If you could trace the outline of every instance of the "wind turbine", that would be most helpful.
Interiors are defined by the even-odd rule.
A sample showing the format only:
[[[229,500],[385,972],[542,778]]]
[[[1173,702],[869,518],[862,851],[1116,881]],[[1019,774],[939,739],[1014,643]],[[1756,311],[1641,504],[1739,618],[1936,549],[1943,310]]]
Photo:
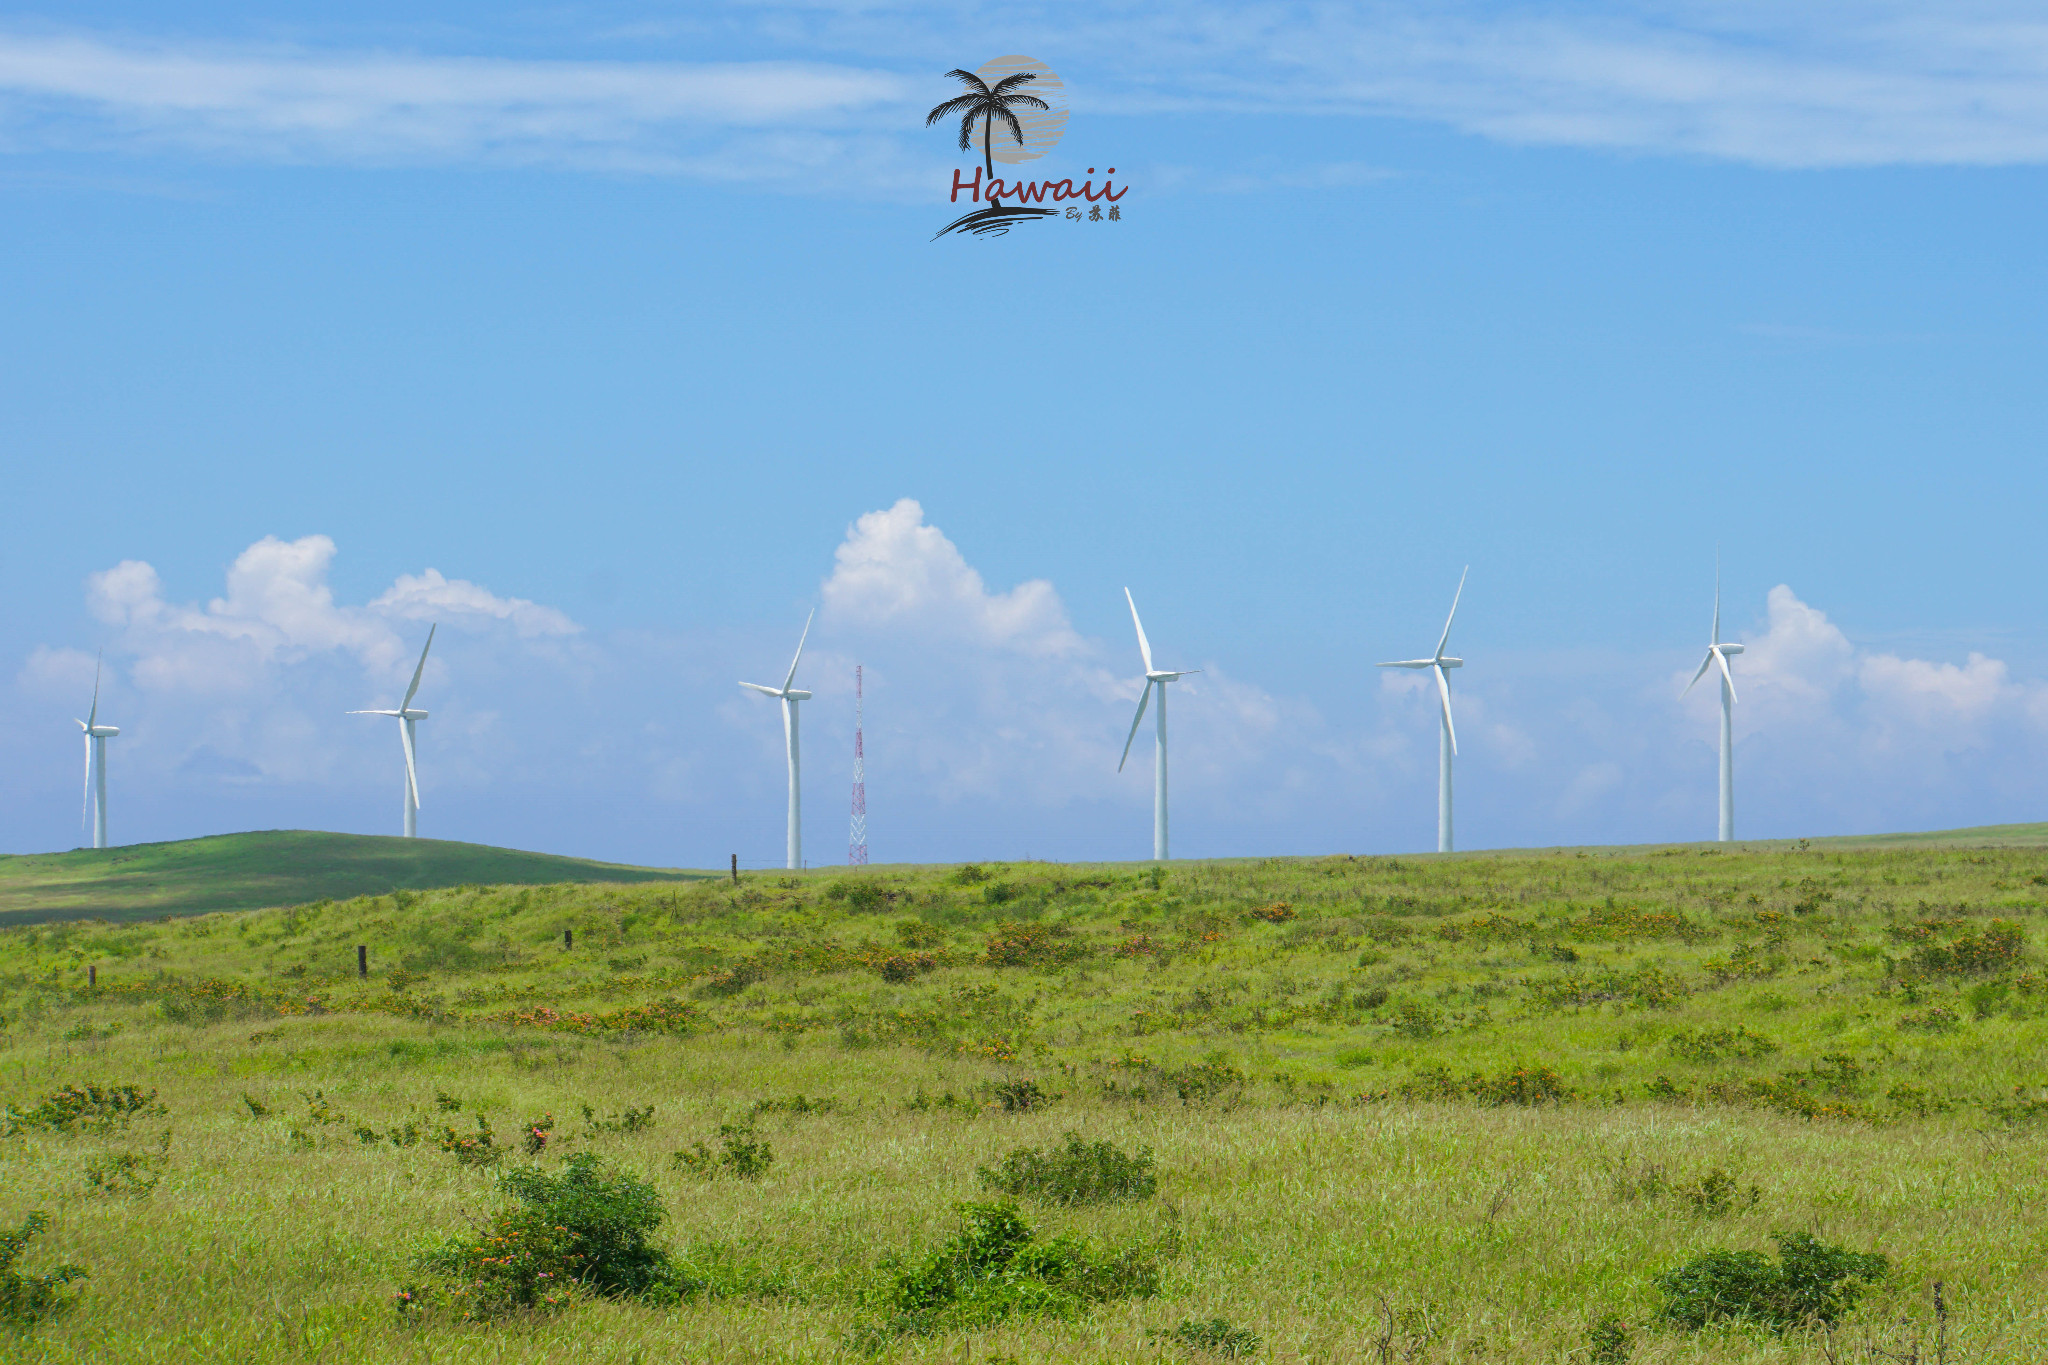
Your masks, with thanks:
[[[1714,614],[1706,656],[1681,696],[1685,695],[1713,667],[1718,665],[1720,673],[1721,713],[1718,840],[1725,843],[1733,840],[1732,748],[1732,709],[1736,698],[1728,656],[1744,652],[1743,644],[1721,642],[1719,637],[1720,615],[1720,569],[1717,556]]]
[[[1469,569],[1468,565],[1461,577],[1445,627],[1432,658],[1381,663],[1377,666],[1433,670],[1441,705],[1438,852],[1447,853],[1453,851],[1453,803],[1452,768],[1456,747],[1447,670],[1463,666],[1463,659],[1444,655],[1444,651]]]
[[[106,786],[105,739],[119,735],[119,727],[97,724],[97,698],[100,682],[100,666],[96,659],[95,685],[89,718],[77,722],[84,733],[86,749],[85,809],[82,813],[82,824],[85,813],[91,813],[93,826],[92,847],[96,849],[108,847],[106,806]]]
[[[1168,821],[1167,798],[1168,774],[1166,684],[1200,669],[1166,671],[1155,669],[1148,641],[1129,590],[1125,588],[1126,596],[1129,603],[1146,672],[1146,682],[1118,769],[1122,771],[1138,728],[1155,687],[1159,693],[1156,717],[1154,843],[1154,861],[1168,860]]]
[[[428,711],[411,709],[411,701],[419,688],[426,659],[437,627],[431,624],[429,635],[400,708],[393,710],[361,710],[348,713],[388,716],[398,718],[406,770],[403,822],[404,838],[417,837],[417,817],[419,802],[416,772],[416,748],[415,725],[417,721],[428,717]]]
[[[793,689],[792,684],[815,612],[814,609],[807,619],[798,647],[782,686],[778,688],[742,681],[741,686],[781,700],[786,739],[788,772],[787,868],[794,870],[801,867],[801,815],[799,717],[797,704],[813,697],[809,691]]]

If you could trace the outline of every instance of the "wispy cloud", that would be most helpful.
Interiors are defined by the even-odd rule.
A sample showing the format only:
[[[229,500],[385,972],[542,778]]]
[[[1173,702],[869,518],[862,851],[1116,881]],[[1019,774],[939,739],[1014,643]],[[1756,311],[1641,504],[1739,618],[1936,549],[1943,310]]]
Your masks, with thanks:
[[[1514,6],[1393,0],[1350,6],[1016,3],[1000,14],[1004,44],[1043,55],[1066,75],[1088,113],[1154,117],[1217,111],[1425,121],[1498,141],[1697,156],[1784,167],[1908,164],[1997,165],[2048,161],[2048,19],[2009,0],[1890,0],[1775,7],[1738,0],[1644,0]],[[981,5],[729,3],[705,5],[684,30],[645,30],[635,45],[684,49],[693,60],[519,60],[483,55],[240,45],[211,37],[141,41],[81,31],[0,33],[0,147],[176,150],[234,159],[348,164],[511,163],[681,175],[714,180],[892,193],[941,153],[921,137],[919,97],[946,65],[985,59],[996,17]],[[1308,186],[1356,184],[1377,172],[1353,164],[1258,178]],[[562,32],[564,48],[621,43],[618,35]],[[768,51],[789,60],[705,60]]]

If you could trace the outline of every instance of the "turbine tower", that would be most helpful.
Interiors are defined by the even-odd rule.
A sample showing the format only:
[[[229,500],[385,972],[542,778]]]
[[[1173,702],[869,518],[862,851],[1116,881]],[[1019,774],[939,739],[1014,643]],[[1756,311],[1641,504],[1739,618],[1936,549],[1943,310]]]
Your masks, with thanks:
[[[849,866],[865,866],[868,862],[864,776],[863,709],[863,670],[861,665],[856,665],[856,724],[849,851]]]
[[[1438,852],[1445,853],[1453,851],[1453,827],[1452,768],[1456,747],[1447,670],[1463,666],[1463,659],[1444,655],[1444,651],[1469,567],[1468,565],[1461,577],[1445,627],[1433,656],[1429,658],[1381,663],[1376,666],[1431,670],[1436,682],[1441,705],[1440,724],[1440,763],[1438,828]]]
[[[100,682],[100,666],[96,659],[95,687],[88,719],[77,722],[84,733],[86,749],[85,813],[91,814],[93,827],[92,848],[99,849],[107,847],[105,740],[120,734],[119,727],[97,724],[97,698]]]
[[[1168,819],[1167,798],[1168,776],[1166,683],[1200,670],[1163,671],[1155,668],[1148,642],[1130,591],[1127,587],[1125,591],[1132,614],[1146,674],[1146,682],[1118,769],[1122,771],[1154,688],[1158,691],[1155,754],[1154,861],[1168,860]]]
[[[1701,665],[1681,695],[1685,695],[1716,664],[1720,670],[1721,716],[1719,779],[1719,809],[1718,840],[1725,843],[1733,840],[1732,743],[1732,711],[1736,698],[1728,656],[1742,653],[1745,647],[1739,643],[1723,643],[1719,637],[1720,615],[1720,570],[1717,556],[1714,611],[1709,646]]]
[[[423,670],[437,625],[430,625],[430,631],[410,683],[400,707],[395,710],[361,710],[348,713],[388,716],[398,719],[406,773],[403,808],[403,835],[408,838],[417,837],[417,817],[419,802],[416,773],[416,746],[415,723],[429,716],[428,711],[412,709],[411,703],[420,686]]]
[[[797,704],[812,697],[810,692],[791,688],[815,609],[807,620],[796,652],[782,686],[778,688],[742,681],[741,686],[781,700],[787,746],[788,790],[787,867],[793,870],[801,868],[801,817],[799,721]]]

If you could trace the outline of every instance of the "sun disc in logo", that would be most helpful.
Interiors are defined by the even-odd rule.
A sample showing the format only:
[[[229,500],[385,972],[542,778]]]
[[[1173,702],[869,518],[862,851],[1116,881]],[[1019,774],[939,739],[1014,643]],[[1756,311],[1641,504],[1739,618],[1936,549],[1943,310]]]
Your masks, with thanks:
[[[1015,110],[1024,138],[1021,147],[1006,129],[991,142],[990,154],[995,162],[1011,166],[1043,156],[1061,140],[1070,113],[1067,92],[1063,82],[1046,64],[1026,55],[1012,55],[995,58],[979,67],[974,73],[991,88],[1003,78],[1020,73],[1029,73],[1035,78],[1019,86],[1020,93],[1035,95],[1050,107],[1044,110],[1026,107]]]

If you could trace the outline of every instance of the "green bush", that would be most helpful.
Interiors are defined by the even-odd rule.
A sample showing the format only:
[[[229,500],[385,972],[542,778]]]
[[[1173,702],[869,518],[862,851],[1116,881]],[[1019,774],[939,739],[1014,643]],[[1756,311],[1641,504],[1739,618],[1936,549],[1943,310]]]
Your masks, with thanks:
[[[1610,1314],[1601,1318],[1587,1333],[1590,1357],[1594,1365],[1625,1365],[1631,1354],[1633,1345],[1632,1336],[1625,1322],[1616,1315]]]
[[[1696,1331],[1715,1321],[1752,1322],[1779,1331],[1816,1324],[1831,1325],[1853,1307],[1863,1288],[1888,1273],[1888,1260],[1880,1254],[1854,1252],[1818,1241],[1808,1233],[1776,1234],[1779,1263],[1756,1251],[1714,1251],[1693,1259],[1659,1276],[1654,1284],[1666,1296],[1659,1317],[1674,1326]]]
[[[702,1140],[671,1154],[672,1164],[700,1175],[713,1175],[722,1168],[744,1179],[757,1180],[771,1167],[775,1158],[771,1145],[756,1136],[751,1123],[719,1125],[720,1151],[714,1154]]]
[[[62,1311],[70,1302],[63,1292],[65,1286],[75,1280],[87,1278],[89,1272],[76,1265],[62,1264],[43,1274],[26,1274],[18,1269],[18,1261],[29,1242],[49,1225],[47,1215],[32,1211],[17,1229],[0,1231],[0,1320],[23,1330]]]
[[[1106,1250],[1067,1234],[1038,1243],[1012,1202],[957,1205],[964,1226],[956,1236],[912,1262],[897,1260],[886,1267],[893,1272],[880,1301],[890,1312],[890,1329],[900,1332],[986,1324],[1016,1315],[1073,1316],[1100,1302],[1155,1295],[1159,1280],[1158,1263],[1146,1249],[1135,1245]]]
[[[22,1111],[9,1104],[0,1114],[0,1137],[41,1130],[68,1132],[83,1130],[103,1131],[117,1126],[126,1127],[135,1117],[164,1114],[164,1106],[156,1102],[156,1090],[145,1093],[133,1085],[101,1087],[70,1084]]]
[[[439,1297],[464,1318],[484,1319],[519,1310],[548,1311],[564,1307],[580,1295],[675,1297],[693,1286],[679,1282],[667,1254],[647,1240],[666,1218],[655,1187],[584,1152],[569,1159],[561,1175],[552,1176],[532,1166],[508,1170],[500,1179],[500,1188],[518,1202],[470,1233],[452,1237],[420,1256],[421,1268],[447,1281]],[[437,1296],[409,1289],[400,1295],[401,1309]]]
[[[1220,1317],[1206,1320],[1183,1319],[1167,1336],[1176,1343],[1189,1349],[1232,1358],[1250,1357],[1259,1350],[1259,1338],[1251,1330],[1235,1327]]]
[[[1077,1133],[1065,1133],[1065,1147],[1046,1151],[1034,1148],[1019,1148],[998,1164],[977,1169],[982,1184],[1013,1196],[1029,1196],[1068,1205],[1152,1197],[1158,1187],[1151,1150],[1143,1148],[1135,1157],[1120,1150],[1108,1140],[1085,1144]]]

